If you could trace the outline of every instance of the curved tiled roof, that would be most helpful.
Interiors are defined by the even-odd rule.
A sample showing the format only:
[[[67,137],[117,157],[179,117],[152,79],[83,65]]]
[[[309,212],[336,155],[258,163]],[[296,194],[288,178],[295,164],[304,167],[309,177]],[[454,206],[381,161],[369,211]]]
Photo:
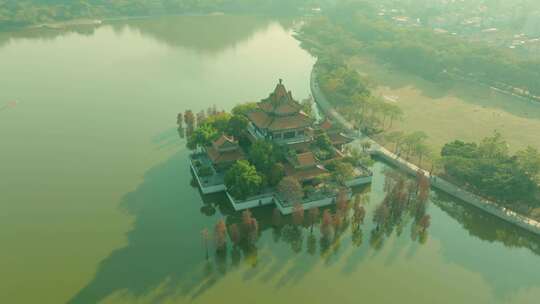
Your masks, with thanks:
[[[271,131],[298,129],[309,127],[313,124],[313,120],[307,115],[301,111],[302,105],[293,99],[291,91],[287,91],[281,79],[280,80],[275,89],[270,95],[270,96],[257,104],[258,108],[250,112],[247,116],[251,122],[261,129],[267,129]]]
[[[330,133],[328,134],[329,138],[333,145],[347,144],[352,142],[354,139],[340,132],[338,133]]]
[[[300,181],[304,181],[312,179],[322,175],[326,175],[330,172],[324,168],[325,167],[319,165],[315,166],[305,169],[296,169],[292,166],[290,164],[286,164],[288,165],[285,165],[285,172],[287,176],[290,176],[295,178]]]
[[[263,129],[267,129],[273,131],[304,128],[308,127],[312,125],[312,119],[304,113],[300,111],[292,115],[286,116],[272,116],[261,110],[256,110],[248,113],[248,117],[251,122],[255,124],[258,128]]]
[[[311,166],[316,165],[316,159],[313,153],[311,152],[306,152],[304,153],[299,154],[296,156],[297,164],[300,168],[301,167]]]
[[[212,143],[212,146],[216,149],[221,151],[222,150],[233,150],[238,148],[238,142],[231,137],[225,136],[227,135],[222,134],[219,138]]]
[[[260,109],[270,114],[283,115],[293,114],[301,110],[302,106],[298,102],[293,99],[291,91],[287,91],[281,79],[280,80],[275,89],[269,96],[269,97],[263,100],[258,104]]]
[[[328,118],[326,118],[323,123],[320,124],[320,128],[324,130],[328,130],[332,129],[334,125],[333,124]]]
[[[211,161],[215,164],[220,164],[231,163],[240,160],[245,159],[245,155],[241,149],[238,149],[230,151],[225,152],[221,152],[212,146],[207,149],[207,154]]]

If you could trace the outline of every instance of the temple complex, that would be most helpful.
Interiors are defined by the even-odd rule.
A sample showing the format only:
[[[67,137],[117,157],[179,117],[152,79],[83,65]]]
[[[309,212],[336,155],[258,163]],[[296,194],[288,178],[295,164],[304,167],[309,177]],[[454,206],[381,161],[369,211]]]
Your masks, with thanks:
[[[234,209],[239,210],[273,204],[284,214],[291,214],[294,204],[301,204],[306,209],[334,204],[339,192],[345,189],[349,196],[353,187],[370,183],[373,174],[350,156],[344,147],[354,139],[347,136],[340,127],[327,119],[319,123],[312,117],[303,111],[305,105],[296,101],[280,79],[274,90],[264,99],[257,103],[255,108],[241,114],[248,125],[237,135],[241,143],[223,130],[216,139],[203,145],[200,150],[191,156],[191,167],[203,194],[225,191]],[[252,146],[261,140],[272,144],[272,149],[268,148],[269,158],[272,151],[280,151],[279,157],[272,155],[274,164],[281,168],[281,181],[286,177],[297,182],[304,196],[296,201],[289,201],[278,189],[278,183],[271,185],[261,183],[258,189],[248,196],[234,195],[235,187],[226,188],[225,177],[233,165],[252,166],[253,170],[250,174],[256,173],[268,181],[270,172],[254,167],[250,156]]]

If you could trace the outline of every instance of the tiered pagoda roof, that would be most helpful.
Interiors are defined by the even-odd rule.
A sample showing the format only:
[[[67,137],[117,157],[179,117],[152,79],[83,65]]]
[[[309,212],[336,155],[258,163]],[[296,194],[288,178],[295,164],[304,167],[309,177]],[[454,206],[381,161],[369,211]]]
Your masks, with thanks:
[[[272,131],[307,128],[313,124],[313,120],[301,110],[302,108],[301,104],[294,100],[290,91],[287,91],[281,79],[280,80],[274,91],[265,99],[258,103],[258,108],[247,114],[251,122],[261,129],[266,129]]]

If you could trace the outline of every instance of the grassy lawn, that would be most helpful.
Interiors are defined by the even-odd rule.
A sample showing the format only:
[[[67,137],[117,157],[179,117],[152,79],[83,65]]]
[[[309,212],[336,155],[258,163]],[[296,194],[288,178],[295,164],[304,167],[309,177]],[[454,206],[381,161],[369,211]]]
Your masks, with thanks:
[[[445,143],[457,139],[468,141],[477,141],[492,134],[495,129],[501,132],[508,142],[512,151],[521,149],[529,145],[540,149],[540,103],[530,102],[498,93],[479,85],[458,81],[439,83],[430,82],[410,74],[392,69],[368,57],[356,57],[349,62],[362,74],[366,76],[376,85],[374,92],[390,102],[395,102],[404,110],[404,117],[402,121],[394,124],[394,129],[400,129],[408,132],[421,130],[429,135],[428,143],[435,149],[439,150]]]

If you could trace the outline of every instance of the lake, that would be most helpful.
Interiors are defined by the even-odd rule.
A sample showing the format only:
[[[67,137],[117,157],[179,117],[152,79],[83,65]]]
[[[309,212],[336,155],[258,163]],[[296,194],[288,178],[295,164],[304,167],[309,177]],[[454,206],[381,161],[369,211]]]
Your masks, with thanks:
[[[0,224],[0,303],[379,303],[536,303],[540,295],[540,238],[523,231],[434,191],[427,211],[433,219],[426,236],[418,238],[408,222],[382,236],[374,233],[373,212],[384,196],[385,163],[375,163],[373,186],[361,190],[369,195],[366,220],[359,231],[348,227],[334,242],[323,246],[317,226],[312,235],[308,228],[271,228],[271,209],[254,210],[261,232],[255,248],[244,251],[230,248],[227,257],[216,256],[212,250],[207,262],[200,232],[225,217],[228,223],[239,219],[221,195],[202,197],[192,181],[187,158],[189,153],[176,128],[176,113],[189,109],[197,112],[213,105],[229,111],[235,104],[265,98],[281,77],[298,100],[309,96],[309,75],[315,61],[292,36],[298,21],[246,16],[209,16],[201,17],[169,17],[112,22],[96,28],[80,28],[67,31],[23,31],[0,34]]]

